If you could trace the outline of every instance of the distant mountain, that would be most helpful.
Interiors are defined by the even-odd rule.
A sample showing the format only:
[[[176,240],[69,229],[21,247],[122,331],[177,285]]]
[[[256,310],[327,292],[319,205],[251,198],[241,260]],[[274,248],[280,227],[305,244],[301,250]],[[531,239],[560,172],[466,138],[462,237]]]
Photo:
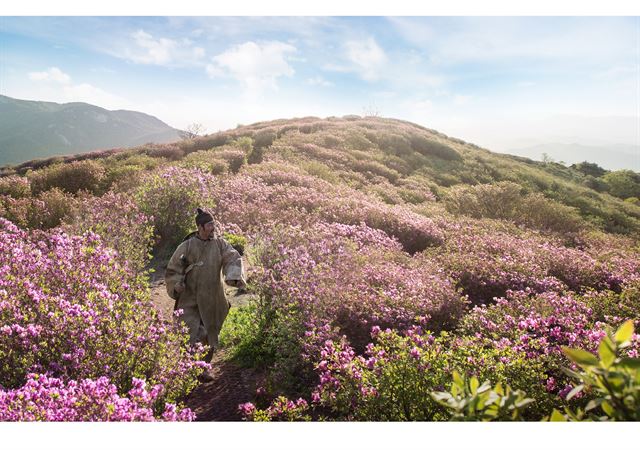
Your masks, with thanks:
[[[556,162],[563,161],[568,164],[578,163],[585,161],[595,163],[608,170],[613,170],[630,169],[640,173],[640,146],[626,145],[621,144],[613,145],[593,145],[570,144],[551,143],[549,144],[540,144],[527,147],[510,149],[507,153],[515,155],[527,157],[536,160],[542,160],[542,154],[545,153]]]
[[[0,95],[0,165],[14,164],[33,159],[59,155],[120,147],[131,147],[151,142],[158,143],[166,143],[179,140],[178,131],[155,117],[139,112],[123,110],[111,111],[85,103],[72,103],[60,104],[51,102],[29,101],[15,99]]]

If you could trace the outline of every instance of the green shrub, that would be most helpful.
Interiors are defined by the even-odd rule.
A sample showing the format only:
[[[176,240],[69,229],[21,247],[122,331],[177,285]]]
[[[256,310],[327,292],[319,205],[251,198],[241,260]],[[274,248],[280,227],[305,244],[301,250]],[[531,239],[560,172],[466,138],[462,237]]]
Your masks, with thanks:
[[[311,161],[300,164],[303,169],[308,173],[313,176],[320,178],[333,184],[337,184],[340,179],[338,175],[328,166],[320,162],[316,161]]]
[[[14,199],[12,196],[0,195],[0,207],[3,211],[2,215],[19,227],[27,229],[47,229],[56,227],[66,215],[74,207],[76,200],[73,196],[64,192],[58,188],[52,188],[52,189],[41,193],[36,197],[26,197]]]
[[[400,174],[394,170],[387,167],[379,162],[370,160],[364,161],[358,161],[352,164],[352,170],[359,172],[376,176],[384,177],[392,183],[394,183],[400,178]]]
[[[380,149],[387,153],[391,153],[397,155],[402,156],[411,154],[413,150],[410,142],[405,136],[398,134],[385,132],[387,133],[382,133],[377,136],[377,142]]]
[[[264,151],[264,147],[255,147],[248,156],[247,159],[248,164],[258,164],[262,162],[263,161]]]
[[[445,199],[446,210],[454,214],[461,214],[476,218],[486,218],[510,220],[516,223],[538,229],[556,231],[565,233],[579,231],[583,226],[582,220],[575,209],[546,198],[541,194],[537,193],[527,194],[525,190],[517,184],[510,182],[501,182],[494,185],[488,184],[483,184],[475,186],[457,186],[450,189]]]
[[[149,156],[155,158],[163,158],[172,161],[176,161],[181,159],[185,155],[185,151],[180,147],[176,144],[156,144],[146,148],[145,153]]]
[[[413,135],[410,139],[410,145],[413,150],[427,157],[434,156],[445,160],[456,161],[463,161],[461,155],[454,149],[442,143],[432,140],[420,135]]]
[[[244,255],[245,250],[247,243],[247,239],[243,236],[236,235],[231,233],[225,232],[223,235],[224,239],[236,250],[241,254],[239,255]]]
[[[631,170],[617,170],[619,171],[610,172],[602,176],[602,180],[608,185],[608,190],[612,195],[622,199],[625,199],[631,197],[640,197],[640,174],[637,173]]]
[[[261,131],[256,133],[253,139],[253,143],[254,149],[263,149],[271,146],[276,138],[276,133],[270,130]]]
[[[72,195],[68,194],[57,188],[52,189],[41,193],[37,198],[43,203],[44,207],[43,210],[35,213],[35,217],[41,216],[41,222],[37,228],[46,229],[57,227],[65,217],[73,208],[77,202],[77,201]]]
[[[118,185],[120,189],[124,189],[125,185],[129,187],[134,187],[137,183],[138,177],[142,174],[145,169],[143,167],[136,165],[120,165],[108,169],[101,183],[101,187],[98,192],[106,192],[111,189],[114,185]]]
[[[265,357],[261,351],[262,346],[259,340],[261,336],[260,320],[255,303],[250,303],[246,306],[234,307],[231,308],[220,333],[219,340],[222,347],[228,349],[228,353],[229,357],[246,366],[256,365],[258,366],[264,363]]]
[[[181,149],[183,150],[185,155],[194,152],[202,150],[208,150],[215,147],[223,146],[232,140],[232,136],[225,132],[219,132],[217,133],[183,141],[178,144]]]
[[[225,162],[226,162],[230,171],[235,174],[238,173],[242,166],[247,162],[247,158],[245,152],[241,149],[233,149],[231,148],[229,149],[222,150],[216,153],[216,158]]]
[[[232,147],[237,147],[244,151],[246,155],[249,155],[253,149],[253,139],[247,136],[243,136],[231,142]]]
[[[179,164],[179,166],[189,169],[196,169],[216,175],[227,173],[229,168],[228,162],[219,158],[219,151],[211,149],[211,150],[194,152],[187,155]]]
[[[590,177],[598,178],[604,175],[607,171],[595,163],[591,163],[584,160],[583,162],[571,165],[570,167],[575,170],[587,176],[592,176]]]
[[[10,196],[14,198],[23,198],[31,196],[31,187],[28,179],[27,178],[15,175],[11,175],[9,176],[0,178],[0,196],[5,195]]]
[[[89,160],[61,164],[57,164],[40,170],[30,172],[26,175],[31,183],[31,189],[34,195],[55,188],[59,188],[68,193],[74,194],[81,190],[85,190],[94,193],[100,192],[101,182],[105,175],[105,169],[99,162]]]
[[[195,229],[194,217],[198,207],[211,208],[215,206],[211,194],[215,178],[211,175],[196,169],[191,170],[177,167],[169,167],[163,170],[146,174],[137,188],[133,193],[133,198],[143,214],[149,217],[153,217],[155,230],[160,239],[160,244],[171,247],[180,242],[182,238]]]

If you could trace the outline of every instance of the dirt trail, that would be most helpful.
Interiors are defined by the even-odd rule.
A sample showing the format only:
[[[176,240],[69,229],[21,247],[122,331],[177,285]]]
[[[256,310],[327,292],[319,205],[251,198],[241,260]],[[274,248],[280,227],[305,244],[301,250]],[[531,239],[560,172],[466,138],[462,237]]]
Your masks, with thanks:
[[[238,405],[242,403],[252,401],[256,388],[257,376],[254,370],[242,368],[230,361],[225,361],[226,353],[222,348],[214,356],[211,362],[212,368],[210,372],[214,379],[210,382],[201,384],[192,391],[184,401],[185,405],[197,414],[197,421],[238,421],[242,418],[238,411]],[[151,278],[151,298],[163,318],[167,320],[172,320],[174,301],[167,295],[163,278],[165,267],[161,264],[154,264],[155,271]],[[236,295],[237,291],[235,288],[227,288],[225,292],[233,307],[246,304],[251,296],[248,295]]]

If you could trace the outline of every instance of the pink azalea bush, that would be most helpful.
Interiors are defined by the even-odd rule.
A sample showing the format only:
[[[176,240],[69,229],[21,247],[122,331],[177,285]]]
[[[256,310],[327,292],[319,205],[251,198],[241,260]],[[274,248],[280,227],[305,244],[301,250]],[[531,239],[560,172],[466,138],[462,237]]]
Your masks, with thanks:
[[[78,381],[73,380],[66,382],[60,378],[50,377],[46,375],[28,374],[26,383],[18,389],[8,390],[0,390],[0,421],[47,421],[51,422],[66,421],[154,421],[158,420],[171,421],[193,421],[196,415],[188,408],[180,408],[172,403],[161,404],[162,410],[157,419],[154,413],[160,396],[164,388],[161,384],[147,388],[144,380],[133,378],[132,387],[125,396],[118,395],[118,387],[111,383],[107,377],[101,377],[95,380],[85,379]]]
[[[28,178],[16,175],[12,175],[5,177],[0,177],[0,196],[10,196],[14,198],[22,198],[31,196],[31,187]]]
[[[619,235],[606,234],[601,232],[586,232],[577,237],[577,247],[587,253],[610,272],[612,276],[612,281],[620,285],[628,285],[640,281],[640,246],[632,239]]]
[[[403,330],[419,323],[435,330],[451,329],[465,312],[466,302],[438,267],[421,264],[404,252],[400,244],[383,232],[364,225],[348,225],[319,222],[308,228],[297,226],[276,228],[271,235],[261,237],[255,244],[256,271],[253,284],[260,297],[257,307],[256,320],[259,325],[255,345],[271,357],[273,374],[284,386],[292,377],[302,390],[313,383],[312,367],[318,361],[323,341],[345,335],[354,347],[361,352],[370,340],[369,329],[375,325]]]
[[[159,399],[172,402],[189,392],[196,385],[196,377],[207,365],[197,360],[203,349],[189,350],[186,345],[186,333],[176,326],[162,321],[150,300],[145,278],[121,262],[116,251],[105,247],[98,236],[90,232],[82,236],[70,236],[62,232],[23,231],[0,217],[0,340],[0,385],[7,389],[19,388],[26,381],[28,373],[39,373],[68,380],[93,379],[106,375],[121,394],[131,390],[133,378],[143,378],[154,384],[165,386]]]
[[[525,353],[528,358],[542,360],[550,377],[547,387],[550,392],[568,394],[569,379],[560,369],[566,361],[561,349],[562,346],[584,349],[591,352],[597,352],[599,342],[606,335],[605,323],[598,320],[605,313],[596,314],[585,299],[591,299],[592,304],[598,304],[592,300],[601,299],[606,295],[615,296],[620,300],[620,295],[610,291],[601,293],[591,292],[584,297],[569,293],[563,295],[555,292],[536,293],[530,291],[509,291],[505,298],[501,298],[493,305],[474,308],[463,320],[459,329],[461,333],[491,340],[499,348],[512,348]],[[640,346],[640,336],[635,336],[628,351],[629,356],[637,357]],[[614,320],[608,323],[615,325],[623,321],[622,317],[606,317]],[[611,312],[611,303],[597,306],[609,306]],[[633,316],[638,317],[636,312]]]
[[[601,289],[616,287],[617,281],[604,264],[600,263],[587,253],[576,249],[567,248],[552,240],[533,235],[519,237],[509,233],[483,230],[476,227],[468,228],[450,232],[443,246],[425,252],[425,258],[437,261],[465,292],[474,304],[490,303],[494,297],[501,297],[509,290],[519,290],[530,289],[536,292],[561,291],[568,289],[575,291],[583,291],[590,288]]]
[[[294,302],[304,316],[334,321],[355,343],[365,341],[372,325],[404,329],[419,320],[434,330],[451,328],[463,314],[466,303],[455,290],[451,281],[440,273],[438,266],[422,264],[417,265],[414,260],[403,252],[397,242],[386,235],[363,224],[358,226],[320,223],[309,229],[290,228],[281,230],[265,243],[260,259],[264,271],[262,288],[274,301],[285,305]]]
[[[388,235],[397,238],[407,252],[413,253],[443,242],[443,233],[435,222],[400,205],[391,206],[353,189],[333,185],[321,179],[304,174],[294,166],[272,165],[265,164],[249,170],[241,171],[240,175],[220,180],[212,193],[213,197],[220,199],[215,209],[222,222],[236,222],[245,232],[252,233],[273,229],[277,224],[290,224],[307,225],[320,221],[357,225],[363,223],[370,227],[384,231]]]
[[[65,219],[62,229],[69,234],[81,235],[88,231],[99,235],[103,243],[117,250],[122,262],[129,265],[134,270],[141,271],[149,261],[154,235],[153,218],[144,214],[130,196],[122,193],[108,192],[101,197],[85,196],[76,206],[73,212]]]
[[[257,422],[268,421],[308,421],[312,419],[308,413],[309,409],[308,402],[301,398],[295,401],[290,400],[283,396],[278,396],[269,407],[264,410],[258,409],[252,402],[244,403],[238,406],[238,408],[242,415],[244,420]]]

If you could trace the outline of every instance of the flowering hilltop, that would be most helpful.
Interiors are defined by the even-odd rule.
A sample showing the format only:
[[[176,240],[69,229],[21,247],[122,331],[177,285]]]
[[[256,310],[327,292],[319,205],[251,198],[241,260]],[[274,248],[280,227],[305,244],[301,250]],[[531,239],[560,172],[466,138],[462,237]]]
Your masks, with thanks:
[[[165,146],[144,146],[133,150],[104,152],[52,164],[43,161],[17,167],[0,184],[0,420],[193,420],[195,415],[181,404],[207,365],[199,360],[206,348],[189,348],[184,328],[161,319],[149,298],[149,258],[162,261],[191,229],[196,206],[213,209],[224,235],[246,255],[251,303],[231,310],[220,339],[230,358],[265,374],[253,401],[239,405],[239,412],[248,420],[443,420],[464,418],[538,420],[557,410],[603,404],[589,387],[574,392],[576,361],[567,358],[566,347],[599,353],[609,329],[640,318],[640,207],[636,197],[617,198],[608,177],[598,180],[575,167],[508,158],[404,121],[351,117],[267,122]],[[639,356],[640,338],[632,332],[614,349],[622,367]],[[498,402],[489,412],[462,408],[464,396]]]

